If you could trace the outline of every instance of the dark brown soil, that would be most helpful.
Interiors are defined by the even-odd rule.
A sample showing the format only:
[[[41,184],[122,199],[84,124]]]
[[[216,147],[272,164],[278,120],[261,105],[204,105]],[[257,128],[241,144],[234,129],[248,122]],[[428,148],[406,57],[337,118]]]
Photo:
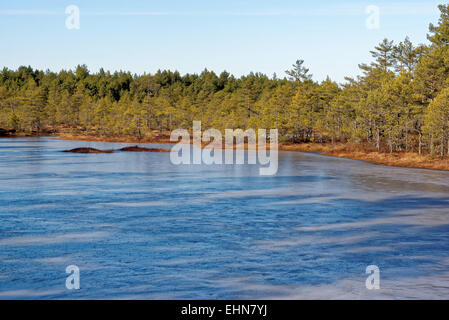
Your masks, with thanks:
[[[91,153],[95,154],[102,153],[112,153],[115,151],[113,150],[100,150],[93,148],[76,148],[74,149],[69,150],[65,150],[62,152],[77,153]]]
[[[119,149],[119,151],[132,152],[170,152],[170,150],[153,148],[148,148],[140,147],[136,145],[137,146],[132,146],[126,147]]]

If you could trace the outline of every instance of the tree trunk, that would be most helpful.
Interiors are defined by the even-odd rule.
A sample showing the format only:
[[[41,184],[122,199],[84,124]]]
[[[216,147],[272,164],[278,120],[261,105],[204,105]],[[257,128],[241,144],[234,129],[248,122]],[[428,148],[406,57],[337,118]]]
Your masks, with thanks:
[[[390,154],[394,153],[393,152],[393,143],[392,138],[390,133],[389,135],[389,142]]]
[[[430,143],[430,152],[433,156],[434,152],[434,143],[433,136],[431,136]]]
[[[405,134],[405,149],[407,153],[408,151],[408,124],[406,121]]]
[[[449,156],[449,137],[447,140],[447,150],[448,148],[447,152],[448,158]]]
[[[419,155],[422,155],[422,134],[420,131],[419,136]]]
[[[377,134],[376,143],[376,147],[378,152],[380,152],[380,133],[379,129],[377,129],[377,133],[375,134]]]

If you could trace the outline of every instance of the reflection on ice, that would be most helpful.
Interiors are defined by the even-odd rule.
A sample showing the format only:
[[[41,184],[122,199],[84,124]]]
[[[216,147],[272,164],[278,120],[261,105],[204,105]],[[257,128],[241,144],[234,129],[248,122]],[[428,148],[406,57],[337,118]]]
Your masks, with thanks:
[[[248,165],[210,166],[173,166],[167,154],[120,153],[95,155],[63,154],[60,150],[86,146],[102,149],[117,149],[127,145],[102,143],[19,138],[0,140],[0,298],[31,298],[192,299],[285,298],[354,299],[415,298],[446,299],[449,295],[449,172],[387,167],[356,161],[303,153],[280,152],[278,176],[260,177],[257,170]],[[75,294],[65,290],[65,266],[73,263],[80,266],[82,289]],[[365,287],[366,267],[373,264],[379,266],[381,273],[381,291],[368,291]]]

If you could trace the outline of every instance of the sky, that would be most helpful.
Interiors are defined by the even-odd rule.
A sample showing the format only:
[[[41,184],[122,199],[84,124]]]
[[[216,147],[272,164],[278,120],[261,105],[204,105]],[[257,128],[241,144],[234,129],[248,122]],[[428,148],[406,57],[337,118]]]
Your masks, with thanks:
[[[370,50],[385,38],[400,42],[407,36],[415,43],[427,43],[426,36],[430,22],[437,23],[439,15],[438,5],[442,1],[424,0],[314,0],[228,0],[224,1],[206,0],[173,0],[157,1],[129,0],[125,1],[103,0],[20,0],[14,1],[0,0],[0,66],[13,69],[25,65],[44,70],[58,71],[62,69],[73,69],[79,64],[86,64],[91,72],[95,72],[102,68],[112,71],[121,70],[139,74],[155,72],[159,69],[177,70],[182,73],[199,73],[206,68],[219,73],[225,70],[237,76],[255,72],[261,72],[271,76],[275,73],[281,78],[297,59],[303,59],[316,81],[322,81],[328,76],[335,81],[343,82],[345,76],[353,77],[359,74],[358,64],[371,61]],[[73,15],[66,13],[66,8],[73,5],[79,8],[79,29],[68,28],[66,23],[69,18],[69,27],[74,27]],[[378,21],[374,11],[366,12],[368,6],[379,7]]]

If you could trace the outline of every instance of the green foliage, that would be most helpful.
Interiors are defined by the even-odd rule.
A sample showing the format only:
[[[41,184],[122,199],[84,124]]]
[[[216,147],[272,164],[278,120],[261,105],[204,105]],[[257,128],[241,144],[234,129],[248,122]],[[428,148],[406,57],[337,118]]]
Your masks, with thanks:
[[[372,63],[372,67],[376,68],[380,68],[384,70],[385,72],[391,67],[394,65],[394,48],[393,41],[388,41],[388,39],[384,39],[383,42],[376,46],[374,51],[370,51],[370,52],[375,60],[376,61]]]
[[[432,137],[431,144],[432,142],[432,151],[435,150],[433,143],[438,142],[441,156],[443,157],[445,150],[445,141],[449,142],[449,88],[444,88],[441,92],[429,106],[426,114],[423,128],[424,132]],[[448,145],[448,153],[449,151],[449,143]]]
[[[321,83],[314,82],[303,60],[298,59],[291,70],[286,71],[287,78],[270,77],[256,72],[237,78],[225,71],[218,75],[206,69],[199,74],[180,75],[178,71],[160,70],[154,74],[132,75],[128,72],[107,72],[102,69],[97,73],[91,73],[85,65],[77,66],[74,71],[44,72],[23,66],[15,70],[3,69],[0,73],[0,127],[27,132],[70,130],[74,132],[107,135],[130,135],[142,138],[158,132],[165,134],[177,128],[191,128],[193,120],[202,120],[203,130],[211,127],[223,130],[227,128],[278,128],[283,140],[322,142],[348,142],[370,145],[380,151],[414,151],[445,154],[449,145],[449,5],[440,5],[441,16],[437,25],[429,25],[430,46],[414,45],[408,38],[396,45],[386,38],[371,51],[373,62],[359,65],[363,74],[355,79],[347,78],[347,83],[339,85],[328,78]]]
[[[301,82],[302,81],[309,81],[312,79],[312,75],[308,74],[309,70],[310,69],[303,67],[304,60],[298,60],[292,65],[293,69],[285,71],[286,73],[290,78],[290,80]]]
[[[438,25],[429,24],[429,30],[430,34],[428,36],[429,41],[434,45],[438,47],[445,46],[449,45],[449,5],[439,5],[438,7],[441,13]]]

